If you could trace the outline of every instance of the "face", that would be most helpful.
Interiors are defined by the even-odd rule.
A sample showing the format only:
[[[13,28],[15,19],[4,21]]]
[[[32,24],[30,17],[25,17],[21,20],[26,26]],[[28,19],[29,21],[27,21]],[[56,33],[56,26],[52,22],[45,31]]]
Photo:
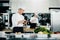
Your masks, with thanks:
[[[20,10],[18,10],[19,15],[20,14],[23,14],[24,12],[24,10],[22,9]]]
[[[36,18],[39,16],[35,15]]]
[[[34,13],[34,17],[38,18],[37,17],[39,16],[35,14]]]
[[[38,15],[34,13],[34,17],[36,17],[37,19]]]

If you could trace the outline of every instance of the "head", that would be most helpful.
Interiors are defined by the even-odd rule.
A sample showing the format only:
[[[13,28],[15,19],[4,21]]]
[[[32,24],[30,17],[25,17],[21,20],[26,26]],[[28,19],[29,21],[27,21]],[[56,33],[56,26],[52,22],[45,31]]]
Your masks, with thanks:
[[[24,13],[24,9],[20,8],[19,7],[18,12],[19,14],[23,14]]]
[[[37,19],[38,15],[34,13],[34,17],[36,17]]]

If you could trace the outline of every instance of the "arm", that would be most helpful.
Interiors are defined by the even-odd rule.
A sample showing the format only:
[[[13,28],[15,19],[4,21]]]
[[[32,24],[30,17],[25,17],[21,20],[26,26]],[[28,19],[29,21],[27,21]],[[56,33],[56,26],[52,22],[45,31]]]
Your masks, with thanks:
[[[20,20],[22,21],[18,21],[17,25],[19,25],[21,22],[23,24],[25,20]]]
[[[17,22],[17,20],[15,14],[13,14],[12,19],[12,23],[13,27],[16,26]]]

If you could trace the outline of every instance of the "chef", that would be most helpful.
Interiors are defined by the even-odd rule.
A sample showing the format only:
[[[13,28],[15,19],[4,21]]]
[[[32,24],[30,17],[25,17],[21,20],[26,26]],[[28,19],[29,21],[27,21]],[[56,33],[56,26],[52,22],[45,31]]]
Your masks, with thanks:
[[[38,14],[34,13],[35,14],[31,17],[30,22],[33,23],[37,23],[38,24],[39,23],[38,18]]]
[[[37,28],[35,27],[39,26],[38,16],[39,15],[34,13],[33,17],[31,17],[30,22],[31,23],[30,28]]]
[[[14,34],[16,32],[23,32],[24,22],[27,20],[25,20],[23,15],[22,14],[24,13],[24,9],[23,8],[19,8],[17,13],[15,14],[13,14],[12,19],[13,30]]]

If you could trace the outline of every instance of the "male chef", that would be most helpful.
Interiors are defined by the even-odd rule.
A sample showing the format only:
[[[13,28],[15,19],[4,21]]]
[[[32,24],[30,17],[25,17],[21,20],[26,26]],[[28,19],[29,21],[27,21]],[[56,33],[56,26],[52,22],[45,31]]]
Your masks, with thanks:
[[[24,22],[27,20],[25,20],[23,15],[22,14],[24,13],[24,9],[23,8],[19,8],[17,13],[15,14],[13,14],[12,19],[13,30],[14,34],[16,32],[23,32]]]

